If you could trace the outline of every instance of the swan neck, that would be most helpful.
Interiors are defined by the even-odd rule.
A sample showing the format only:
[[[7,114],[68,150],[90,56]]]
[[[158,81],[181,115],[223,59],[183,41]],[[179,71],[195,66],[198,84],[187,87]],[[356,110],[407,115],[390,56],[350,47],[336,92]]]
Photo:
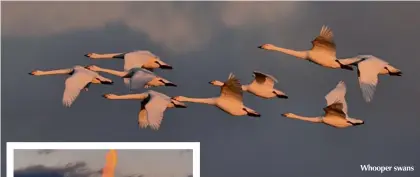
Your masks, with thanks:
[[[215,98],[189,98],[185,97],[182,101],[188,102],[199,103],[214,105],[215,103]]]
[[[293,114],[294,115],[290,115],[287,117],[297,119],[310,122],[320,122],[321,118],[319,117],[309,117],[297,115]]]
[[[277,51],[290,55],[294,56],[298,58],[305,59],[307,58],[307,51],[299,51],[283,48],[279,47],[275,46],[277,47],[273,47],[273,50]]]
[[[91,56],[91,58],[102,59],[107,59],[116,58],[116,56],[118,56],[124,53],[109,53],[107,54],[96,54]]]
[[[128,94],[126,95],[117,95],[107,98],[110,99],[119,100],[134,99],[144,99],[145,95],[143,94]]]
[[[110,69],[102,68],[101,68],[99,69],[98,70],[98,71],[103,72],[114,75],[121,77],[122,77],[127,73],[123,72]]]
[[[36,75],[53,75],[64,74],[68,74],[73,70],[69,69],[60,69],[58,70],[42,71],[38,74]]]

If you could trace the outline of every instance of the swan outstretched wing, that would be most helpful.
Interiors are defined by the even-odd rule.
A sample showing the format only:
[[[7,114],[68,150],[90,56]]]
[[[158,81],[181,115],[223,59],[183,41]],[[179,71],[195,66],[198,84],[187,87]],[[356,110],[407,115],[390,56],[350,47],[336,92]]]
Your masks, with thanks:
[[[155,130],[158,130],[160,126],[163,119],[165,110],[166,110],[169,103],[171,102],[169,97],[166,96],[159,93],[158,94],[151,92],[150,93],[150,98],[149,102],[145,105],[145,109],[147,110],[147,118],[150,129],[151,128]]]
[[[312,46],[313,44],[312,50],[326,50],[334,53],[335,55],[336,49],[336,45],[333,39],[333,35],[334,37],[332,30],[328,27],[324,25],[325,26],[322,26],[319,36],[317,36],[312,42]]]
[[[362,94],[366,102],[370,102],[372,99],[378,83],[378,75],[379,73],[388,63],[380,59],[373,56],[366,56],[366,59],[358,63],[358,75],[359,82],[362,92]]]
[[[326,118],[327,117],[329,116],[341,118],[345,119],[347,116],[347,114],[343,111],[344,107],[343,108],[343,103],[337,102],[334,103],[324,108]]]
[[[325,97],[325,98],[327,102],[327,106],[329,106],[337,103],[341,103],[343,113],[344,112],[347,116],[348,110],[347,105],[345,97],[346,93],[346,86],[344,81],[340,81],[333,90],[330,91]]]
[[[147,119],[147,113],[148,113],[145,107],[145,106],[149,100],[147,99],[143,99],[145,100],[142,100],[141,104],[141,108],[138,115],[138,123],[140,128],[146,128],[149,124],[148,120]]]
[[[137,51],[130,52],[126,54],[125,53],[124,66],[124,70],[127,71],[133,68],[138,67],[142,67],[145,63],[149,61],[149,59],[156,58],[157,58],[157,56],[148,51],[141,50],[137,50]]]
[[[71,105],[78,96],[79,95],[81,90],[85,88],[96,76],[92,70],[93,73],[89,72],[91,70],[84,70],[79,68],[75,68],[74,70],[74,74],[65,80],[65,88],[62,101],[64,106],[68,107],[72,106]]]
[[[134,74],[130,79],[129,85],[130,91],[136,89],[140,89],[144,88],[145,85],[156,77],[156,75],[151,72],[144,69],[141,69],[134,71]]]
[[[270,86],[274,86],[275,83],[278,83],[278,80],[274,77],[271,75],[266,74],[261,72],[255,71],[253,73],[255,78],[253,82],[257,82],[256,83]]]
[[[230,99],[241,102],[243,101],[243,93],[241,85],[238,79],[231,73],[230,74],[228,80],[224,82],[224,84],[221,88],[221,93],[220,97],[226,99]]]

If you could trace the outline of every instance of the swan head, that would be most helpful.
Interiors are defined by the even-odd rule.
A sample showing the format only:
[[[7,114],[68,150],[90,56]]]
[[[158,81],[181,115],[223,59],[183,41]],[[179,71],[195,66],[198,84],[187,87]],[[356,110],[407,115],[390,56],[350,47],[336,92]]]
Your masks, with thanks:
[[[172,69],[174,68],[170,65],[157,58],[155,58],[154,61],[154,63],[158,65],[158,68],[171,70]]]
[[[114,94],[105,94],[101,96],[107,99],[114,99],[118,96]]]
[[[107,78],[101,77],[97,77],[96,79],[98,80],[100,84],[109,85],[113,85],[114,82],[111,80]]]
[[[187,108],[187,105],[186,104],[176,100],[172,99],[171,102],[175,107],[176,108]]]
[[[212,80],[214,81],[210,81],[209,84],[216,86],[222,86],[225,84],[223,82],[216,80]]]
[[[174,96],[176,97],[172,97],[171,99],[179,102],[185,101],[187,98],[183,96]]]
[[[243,108],[243,109],[247,114],[248,116],[255,117],[262,117],[260,116],[262,115],[257,112],[248,108]]]
[[[86,54],[83,56],[94,59],[97,58],[98,58],[99,54],[95,53],[90,53]]]
[[[41,73],[43,72],[39,70],[35,70],[27,74],[31,75],[35,75],[35,76],[43,74]]]
[[[271,44],[264,44],[258,47],[258,48],[266,50],[274,50],[275,46]]]
[[[162,85],[167,86],[173,87],[177,87],[177,85],[167,80],[162,78],[158,78],[158,80]]]
[[[292,118],[296,116],[295,114],[291,113],[284,113],[280,115],[284,116],[282,117]]]
[[[85,67],[87,69],[93,71],[99,71],[101,68],[95,65],[89,65]]]

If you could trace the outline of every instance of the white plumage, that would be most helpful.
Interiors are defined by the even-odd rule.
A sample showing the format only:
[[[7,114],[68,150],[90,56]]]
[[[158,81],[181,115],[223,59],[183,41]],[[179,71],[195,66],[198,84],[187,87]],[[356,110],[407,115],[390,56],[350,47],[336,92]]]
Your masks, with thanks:
[[[183,103],[172,99],[166,95],[152,90],[139,94],[132,94],[122,95],[108,94],[104,95],[105,98],[118,100],[119,99],[129,99],[142,100],[141,104],[141,108],[138,117],[138,122],[140,127],[143,128],[149,127],[154,130],[158,130],[159,129],[164,116],[164,113],[167,108],[186,108],[186,105]]]
[[[344,106],[343,107],[342,111],[347,115],[348,110],[346,101],[345,97],[346,93],[346,86],[344,82],[345,81],[340,81],[335,88],[328,93],[325,97],[327,104],[327,106],[329,106],[335,103],[340,103]]]
[[[64,69],[48,71],[42,71],[38,70],[32,72],[29,74],[38,76],[45,75],[71,74],[71,76],[65,80],[65,87],[63,95],[62,102],[65,107],[70,107],[79,95],[83,89],[87,90],[91,83],[100,84],[112,84],[113,81],[100,75],[99,74],[84,67],[77,65],[70,69]]]
[[[134,51],[125,53],[119,53],[103,54],[91,53],[84,55],[92,59],[98,59],[115,58],[124,59],[124,71],[128,71],[133,68],[139,67],[147,69],[151,71],[154,71],[152,70],[157,68],[166,69],[172,69],[172,66],[164,62],[157,56],[151,52],[150,51],[142,50],[138,50]],[[124,83],[126,84],[130,83],[128,78],[124,78]]]
[[[364,55],[366,56],[360,56],[357,58],[361,58],[366,59],[358,63],[358,67],[359,77],[358,77],[363,96],[366,101],[369,102],[373,99],[374,94],[376,90],[376,87],[378,83],[378,75],[380,72],[388,63],[380,59],[373,56],[368,56]]]

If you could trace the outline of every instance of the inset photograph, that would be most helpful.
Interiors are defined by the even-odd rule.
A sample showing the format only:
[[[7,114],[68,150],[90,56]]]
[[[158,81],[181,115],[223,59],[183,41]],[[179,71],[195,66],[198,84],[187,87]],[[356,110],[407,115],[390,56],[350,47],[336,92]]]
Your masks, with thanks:
[[[193,177],[199,177],[199,150],[201,144],[194,142],[192,143],[7,143],[7,177]]]

